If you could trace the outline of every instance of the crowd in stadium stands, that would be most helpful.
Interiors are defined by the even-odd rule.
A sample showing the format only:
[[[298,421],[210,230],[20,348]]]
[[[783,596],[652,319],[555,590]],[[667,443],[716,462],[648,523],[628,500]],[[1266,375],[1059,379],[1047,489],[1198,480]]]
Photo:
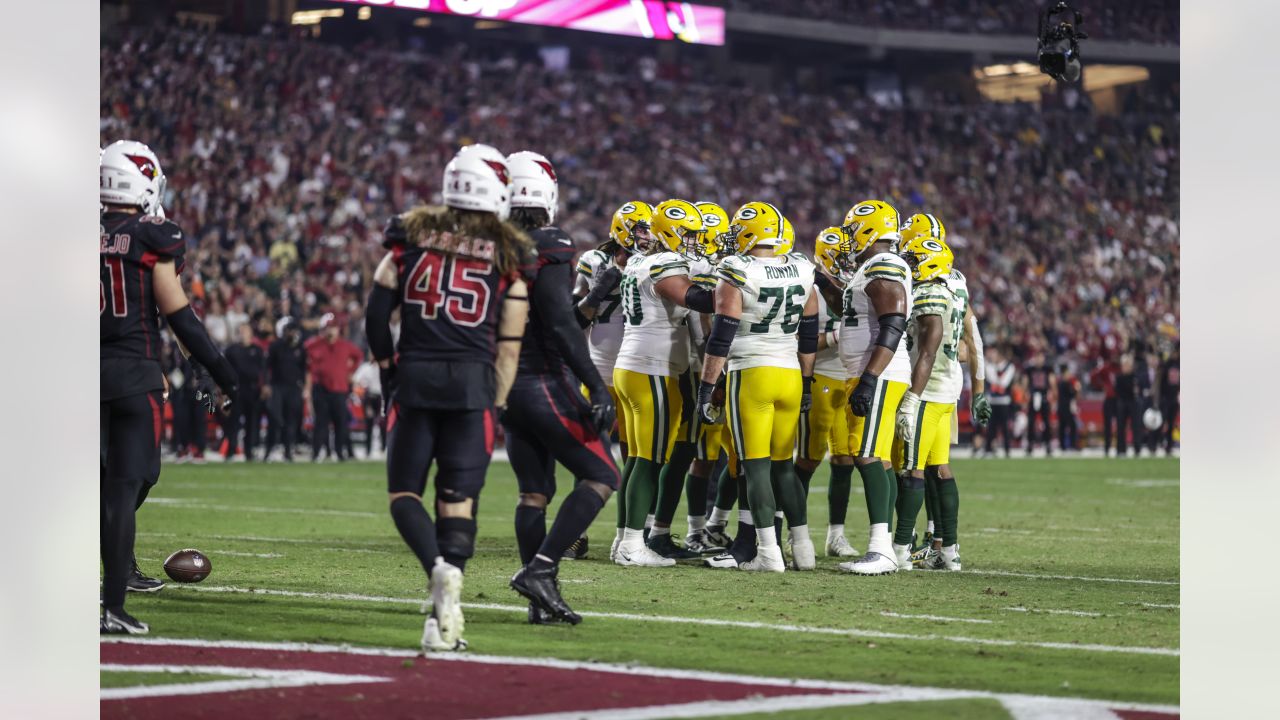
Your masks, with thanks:
[[[924,30],[960,33],[1009,34],[1035,36],[1040,12],[1053,0],[786,0],[711,0],[708,4],[721,5],[728,9],[842,22],[858,26],[907,30]],[[1120,2],[1107,2],[1103,0],[1068,1],[1070,6],[1081,11],[1083,19],[1082,27],[1092,39],[1099,39],[1177,45],[1179,38],[1179,6],[1177,0],[1136,0]]]
[[[437,202],[441,168],[459,145],[483,140],[507,152],[531,148],[552,158],[561,178],[561,224],[584,250],[605,238],[609,216],[621,202],[679,197],[720,202],[730,213],[748,199],[772,200],[792,219],[804,247],[822,227],[839,223],[850,205],[869,196],[891,201],[904,214],[929,211],[944,221],[960,267],[969,277],[987,346],[1001,346],[1020,363],[1042,353],[1053,367],[1068,362],[1082,378],[1129,349],[1155,353],[1176,346],[1178,331],[1178,95],[1134,95],[1119,115],[1095,114],[1083,94],[1054,95],[1041,108],[907,93],[904,107],[888,107],[849,89],[817,94],[704,85],[650,59],[591,57],[589,70],[551,71],[535,59],[484,59],[457,45],[432,56],[367,49],[360,53],[312,41],[138,30],[103,45],[101,52],[101,141],[130,137],[152,144],[169,178],[165,209],[193,238],[185,277],[216,342],[234,343],[239,325],[252,321],[266,333],[285,314],[298,319],[309,335],[332,312],[345,337],[363,344],[362,310],[386,218],[417,204]]]

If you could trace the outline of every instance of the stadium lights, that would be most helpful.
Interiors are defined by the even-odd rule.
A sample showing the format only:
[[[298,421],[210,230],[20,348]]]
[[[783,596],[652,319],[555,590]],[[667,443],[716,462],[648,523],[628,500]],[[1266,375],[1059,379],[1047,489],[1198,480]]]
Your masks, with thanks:
[[[294,12],[291,17],[291,25],[318,25],[324,18],[334,18],[341,17],[345,14],[343,9],[318,9],[314,10],[306,10]]]
[[[973,74],[979,91],[990,100],[1009,102],[1013,101],[1038,102],[1043,88],[1054,82],[1049,76],[1042,74],[1036,65],[1024,61],[1008,64],[996,64],[975,68]],[[1085,92],[1093,92],[1148,80],[1150,73],[1144,66],[1092,64],[1084,68],[1082,88]]]

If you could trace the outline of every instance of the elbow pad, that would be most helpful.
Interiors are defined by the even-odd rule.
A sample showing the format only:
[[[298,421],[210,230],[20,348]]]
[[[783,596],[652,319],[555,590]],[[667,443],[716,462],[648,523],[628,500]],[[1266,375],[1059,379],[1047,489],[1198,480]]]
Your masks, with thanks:
[[[214,344],[203,325],[189,304],[167,316],[166,320],[174,334],[194,359],[207,369],[214,380],[225,392],[236,388],[237,376],[230,364]]]
[[[394,356],[394,343],[390,327],[390,317],[396,301],[396,293],[391,289],[375,283],[369,296],[365,322],[365,328],[370,350],[378,361],[388,359]]]
[[[713,318],[709,335],[706,344],[706,355],[720,357],[727,357],[740,323],[739,319],[716,314]]]
[[[803,316],[800,321],[798,331],[798,352],[802,354],[817,353],[819,317],[815,314],[810,316]]]
[[[684,297],[684,303],[687,308],[694,311],[709,314],[715,312],[714,303],[714,294],[712,290],[695,285],[691,285],[687,290]]]
[[[879,332],[874,343],[895,352],[906,329],[906,317],[900,313],[892,313],[879,316]]]

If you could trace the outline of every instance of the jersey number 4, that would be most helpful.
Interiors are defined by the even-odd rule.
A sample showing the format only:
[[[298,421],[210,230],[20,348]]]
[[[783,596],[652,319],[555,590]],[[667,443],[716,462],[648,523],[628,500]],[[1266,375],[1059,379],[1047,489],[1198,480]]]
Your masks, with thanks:
[[[425,252],[410,271],[405,287],[405,303],[419,305],[423,319],[433,320],[438,317],[442,304],[445,316],[455,325],[471,327],[479,326],[487,316],[491,293],[485,278],[493,271],[490,263],[472,258],[448,257],[432,252]]]
[[[122,257],[107,257],[103,259],[105,273],[100,280],[100,315],[104,314],[109,303],[114,317],[124,317],[128,315],[123,262]]]

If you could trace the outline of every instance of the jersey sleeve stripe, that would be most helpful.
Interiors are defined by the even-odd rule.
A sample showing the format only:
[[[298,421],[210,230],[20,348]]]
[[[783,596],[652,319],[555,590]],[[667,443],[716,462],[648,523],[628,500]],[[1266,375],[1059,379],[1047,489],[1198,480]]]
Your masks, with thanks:
[[[872,279],[906,280],[906,273],[896,274],[881,271],[874,272],[868,272],[865,274],[865,278]]]
[[[921,300],[916,300],[913,304],[913,308],[930,307],[936,307],[947,308],[949,307],[949,303],[940,300],[930,299],[923,299]]]
[[[873,264],[868,267],[868,273],[875,271],[891,271],[905,275],[906,272],[904,268],[894,264],[881,262]]]
[[[590,265],[583,260],[580,260],[576,268],[577,272],[587,277],[591,277],[593,274],[593,270]]]

